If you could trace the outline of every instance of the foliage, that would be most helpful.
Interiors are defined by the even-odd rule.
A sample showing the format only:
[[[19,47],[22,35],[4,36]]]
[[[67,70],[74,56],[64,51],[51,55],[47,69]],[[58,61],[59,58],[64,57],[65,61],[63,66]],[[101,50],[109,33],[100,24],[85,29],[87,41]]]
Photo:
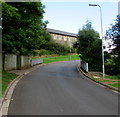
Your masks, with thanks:
[[[50,41],[43,46],[43,49],[38,50],[34,50],[34,55],[40,56],[45,55],[66,55],[71,52],[68,51],[70,51],[70,47],[68,45],[64,44],[65,45],[55,42],[55,41],[51,39],[51,41]],[[71,48],[72,52],[74,52],[74,49]]]
[[[49,41],[50,41],[50,37],[45,28],[46,28],[46,23],[49,23],[47,22],[43,22],[43,19],[44,7],[41,2],[3,2],[2,5],[2,17],[3,29],[2,27],[3,35],[3,51],[7,52],[6,53],[18,54],[27,55],[32,55],[34,50],[42,48],[43,45]]]
[[[120,74],[120,15],[118,15],[116,21],[114,25],[113,24],[111,28],[108,28],[110,29],[106,31],[106,39],[108,39],[114,43],[111,43],[111,45],[109,45],[109,48],[113,47],[110,52],[111,57],[107,58],[106,62],[105,60],[106,65],[105,67],[108,74],[114,75],[119,74]]]
[[[82,60],[88,62],[89,64],[89,70],[100,71],[101,71],[102,65],[101,67],[102,61],[102,56],[101,58],[102,48],[101,50],[102,46],[102,42],[100,38],[99,40],[99,35],[92,27],[92,23],[88,21],[87,21],[86,25],[83,26],[82,30],[79,30],[78,35],[77,41],[75,45],[73,46],[77,48],[77,53],[82,55],[80,56]]]
[[[52,54],[52,52],[44,49],[40,49],[42,50],[34,50],[35,54],[35,55],[40,56],[44,55],[48,55]]]
[[[6,53],[21,55],[40,55],[56,54],[63,55],[68,54],[70,49],[69,48],[67,45],[62,45],[53,41],[51,36],[50,36],[46,30],[46,27],[48,23],[48,21],[43,22],[43,19],[44,7],[41,2],[3,2],[2,5],[2,14],[3,30],[2,28],[3,34],[3,51]],[[74,52],[74,49],[72,49],[72,52]]]
[[[53,54],[64,55],[68,54],[69,52],[69,47],[65,45],[62,45],[58,43],[53,40],[51,41],[50,42],[46,44],[46,48],[45,49],[52,52]]]
[[[109,75],[115,75],[119,74],[119,69],[118,71],[119,67],[119,63],[115,61],[118,61],[116,60],[117,56],[115,55],[110,54],[112,53],[105,52],[105,73]]]
[[[120,80],[120,75],[116,75],[112,76],[107,76],[105,77],[111,79],[116,80],[114,79]]]

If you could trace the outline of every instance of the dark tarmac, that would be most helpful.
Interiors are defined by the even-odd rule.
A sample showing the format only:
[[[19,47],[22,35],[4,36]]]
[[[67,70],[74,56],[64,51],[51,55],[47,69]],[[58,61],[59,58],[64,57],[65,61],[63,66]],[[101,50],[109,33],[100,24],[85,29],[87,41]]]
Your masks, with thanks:
[[[90,81],[86,78],[82,78],[84,76],[79,74],[76,67],[78,61],[67,61],[65,62],[61,62],[50,64],[43,66],[42,66],[28,74],[23,77],[19,82],[16,87],[12,96],[12,100],[9,107],[9,115],[118,115],[118,94],[113,92],[109,89],[102,87]]]

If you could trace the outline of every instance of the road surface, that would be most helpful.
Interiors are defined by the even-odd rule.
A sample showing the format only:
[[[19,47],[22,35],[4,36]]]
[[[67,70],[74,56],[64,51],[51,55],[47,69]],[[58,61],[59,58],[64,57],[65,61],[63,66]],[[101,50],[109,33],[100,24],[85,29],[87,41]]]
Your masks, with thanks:
[[[21,79],[15,89],[12,98],[13,99],[10,104],[9,109],[9,115],[117,115],[118,113],[118,94],[106,88],[100,86],[90,81],[86,78],[83,78],[83,76],[79,74],[77,70],[76,65],[79,61],[69,61],[65,62],[60,62],[43,66],[28,74]]]

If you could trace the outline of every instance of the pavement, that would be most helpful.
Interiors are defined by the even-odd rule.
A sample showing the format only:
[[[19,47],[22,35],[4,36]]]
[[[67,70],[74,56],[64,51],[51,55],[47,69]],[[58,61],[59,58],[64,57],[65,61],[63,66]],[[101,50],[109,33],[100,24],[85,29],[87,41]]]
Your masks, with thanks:
[[[10,102],[7,115],[118,115],[118,94],[105,87],[100,86],[95,83],[92,82],[80,73],[78,73],[76,66],[79,62],[80,61],[69,61],[65,62],[60,62],[39,67],[24,76],[20,80],[15,87]]]

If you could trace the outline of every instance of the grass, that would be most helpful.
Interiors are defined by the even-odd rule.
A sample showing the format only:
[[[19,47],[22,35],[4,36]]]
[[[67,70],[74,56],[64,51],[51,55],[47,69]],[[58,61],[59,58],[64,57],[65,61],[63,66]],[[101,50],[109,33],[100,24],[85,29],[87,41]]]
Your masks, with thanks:
[[[113,76],[106,76],[106,78],[112,79],[115,80],[113,79],[117,80],[116,79],[119,80],[120,80],[120,75],[115,75]]]
[[[115,83],[117,84],[108,84],[116,88],[120,89],[120,83]]]
[[[56,54],[50,54],[52,55],[48,55],[36,56],[32,56],[32,59],[43,58],[53,57],[59,56],[61,56]]]
[[[3,94],[8,86],[9,83],[16,78],[17,75],[13,73],[5,72],[6,71],[2,72],[2,94]]]
[[[55,57],[43,58],[43,63],[49,63],[53,62],[66,61],[75,60],[79,60],[79,58],[80,60],[79,55],[67,55],[65,56],[61,56]]]
[[[105,83],[106,84],[119,89],[120,87],[120,75],[115,75],[113,76],[106,76],[105,79],[99,78],[97,79],[93,77],[90,78],[94,80],[97,82]]]

